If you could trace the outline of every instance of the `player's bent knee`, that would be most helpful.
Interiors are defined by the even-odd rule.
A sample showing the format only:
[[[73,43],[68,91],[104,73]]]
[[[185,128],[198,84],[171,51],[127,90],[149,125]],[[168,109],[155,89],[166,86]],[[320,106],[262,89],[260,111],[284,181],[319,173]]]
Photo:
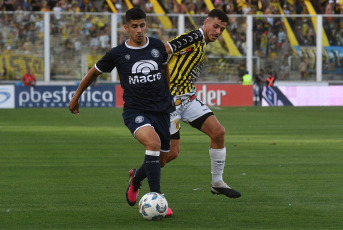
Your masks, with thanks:
[[[212,139],[221,139],[225,137],[225,132],[226,134],[225,128],[222,126],[220,126],[220,127],[216,129],[212,136]]]
[[[225,136],[226,131],[224,127],[222,125],[219,130],[218,128],[218,136],[223,136],[221,137]]]
[[[146,144],[145,142],[145,146],[147,149],[160,150],[161,148],[161,144],[159,140],[149,140]]]

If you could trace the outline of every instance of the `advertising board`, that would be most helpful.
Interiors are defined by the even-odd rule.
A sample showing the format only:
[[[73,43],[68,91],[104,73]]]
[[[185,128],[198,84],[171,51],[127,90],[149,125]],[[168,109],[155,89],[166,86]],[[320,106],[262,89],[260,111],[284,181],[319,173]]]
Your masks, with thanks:
[[[75,92],[76,92],[77,86],[15,86],[15,108],[36,108],[64,107],[68,107],[69,102]],[[79,102],[81,107],[115,107],[115,89],[114,85],[102,86],[88,87],[84,92],[81,97]]]
[[[199,98],[205,103],[209,106],[254,106],[253,99],[253,85],[246,85],[224,84],[196,84],[198,98]],[[123,107],[123,103],[122,96],[123,91],[120,85],[116,85],[116,107]]]
[[[13,85],[0,85],[0,109],[3,108],[13,108],[15,107],[14,100],[15,102],[14,87]]]

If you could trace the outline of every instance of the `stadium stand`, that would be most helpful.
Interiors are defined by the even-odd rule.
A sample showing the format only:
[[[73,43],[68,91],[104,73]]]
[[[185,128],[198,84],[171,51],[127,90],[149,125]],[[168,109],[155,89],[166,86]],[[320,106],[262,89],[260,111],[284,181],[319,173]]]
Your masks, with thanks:
[[[246,15],[262,15],[254,18],[253,38],[254,56],[263,60],[268,63],[276,57],[281,57],[275,64],[280,71],[280,79],[288,79],[289,61],[294,67],[300,63],[301,57],[289,60],[289,56],[298,51],[293,48],[297,46],[315,46],[316,24],[311,17],[272,17],[272,15],[285,15],[283,16],[318,14],[333,15],[333,17],[325,17],[323,25],[323,44],[331,46],[343,46],[343,18],[334,15],[343,15],[343,1],[323,0],[308,1],[286,0],[236,0],[232,1],[222,0],[189,1],[181,0],[152,0],[148,1],[138,0],[126,0],[121,3],[117,0],[50,0],[44,1],[34,0],[24,1],[4,0],[1,5],[0,22],[1,29],[0,36],[0,55],[8,54],[14,57],[19,54],[31,55],[31,59],[37,58],[36,63],[40,63],[39,59],[43,54],[43,43],[44,29],[42,12],[55,12],[54,17],[51,18],[51,44],[56,44],[51,48],[52,64],[51,68],[52,78],[58,79],[62,75],[82,76],[82,72],[78,71],[74,68],[63,65],[66,60],[76,66],[80,63],[91,63],[97,56],[97,49],[106,49],[110,43],[108,37],[110,33],[109,25],[111,12],[124,12],[130,7],[139,6],[154,14],[177,14],[186,13],[185,28],[192,29],[201,24],[201,18],[197,15],[205,15],[211,7],[221,9],[230,16],[230,21],[227,35],[224,34],[217,48],[209,49],[209,54],[218,57],[212,62],[225,61],[218,66],[231,68],[231,75],[238,67],[241,59],[234,61],[222,58],[226,55],[215,52],[221,47],[232,56],[238,57],[246,55]],[[160,17],[151,17],[152,36],[158,37],[164,42],[177,35],[177,16],[162,16]],[[7,76],[1,76],[2,79],[12,79],[21,74],[22,70],[14,70],[9,68],[5,71]],[[309,69],[314,68],[314,55],[313,50],[300,51],[305,52],[310,64]],[[60,19],[64,12],[71,13],[99,13],[83,15],[77,14],[72,17],[68,15]],[[123,31],[119,31],[118,43],[126,39]],[[42,78],[42,74],[35,70],[38,79]],[[324,58],[329,59],[331,55],[327,54]],[[84,69],[89,68],[88,64],[84,64]],[[88,55],[78,55],[81,51]],[[226,80],[232,80],[224,78],[221,74],[220,78]],[[332,68],[329,63],[327,69]],[[119,18],[119,24],[123,20]],[[105,75],[104,80],[109,78]]]

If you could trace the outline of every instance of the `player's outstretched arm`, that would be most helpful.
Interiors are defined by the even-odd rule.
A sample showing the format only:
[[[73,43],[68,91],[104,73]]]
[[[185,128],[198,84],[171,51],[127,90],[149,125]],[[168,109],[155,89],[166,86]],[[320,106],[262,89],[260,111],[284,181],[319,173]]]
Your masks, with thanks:
[[[78,88],[73,97],[70,101],[69,106],[69,110],[74,114],[79,114],[79,103],[78,101],[82,94],[87,88],[101,73],[94,67],[92,67],[82,80]]]

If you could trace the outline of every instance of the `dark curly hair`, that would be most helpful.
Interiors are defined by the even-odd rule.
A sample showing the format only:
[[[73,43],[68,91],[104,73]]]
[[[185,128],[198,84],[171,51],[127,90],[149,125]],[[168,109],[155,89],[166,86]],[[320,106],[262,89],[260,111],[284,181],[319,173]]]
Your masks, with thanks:
[[[135,8],[132,8],[126,12],[125,19],[126,17],[126,23],[127,23],[132,20],[146,19],[146,13],[141,9],[137,7],[133,7]]]
[[[208,17],[213,18],[217,18],[222,21],[228,23],[228,17],[222,10],[216,9],[214,9],[210,11],[208,15]]]

